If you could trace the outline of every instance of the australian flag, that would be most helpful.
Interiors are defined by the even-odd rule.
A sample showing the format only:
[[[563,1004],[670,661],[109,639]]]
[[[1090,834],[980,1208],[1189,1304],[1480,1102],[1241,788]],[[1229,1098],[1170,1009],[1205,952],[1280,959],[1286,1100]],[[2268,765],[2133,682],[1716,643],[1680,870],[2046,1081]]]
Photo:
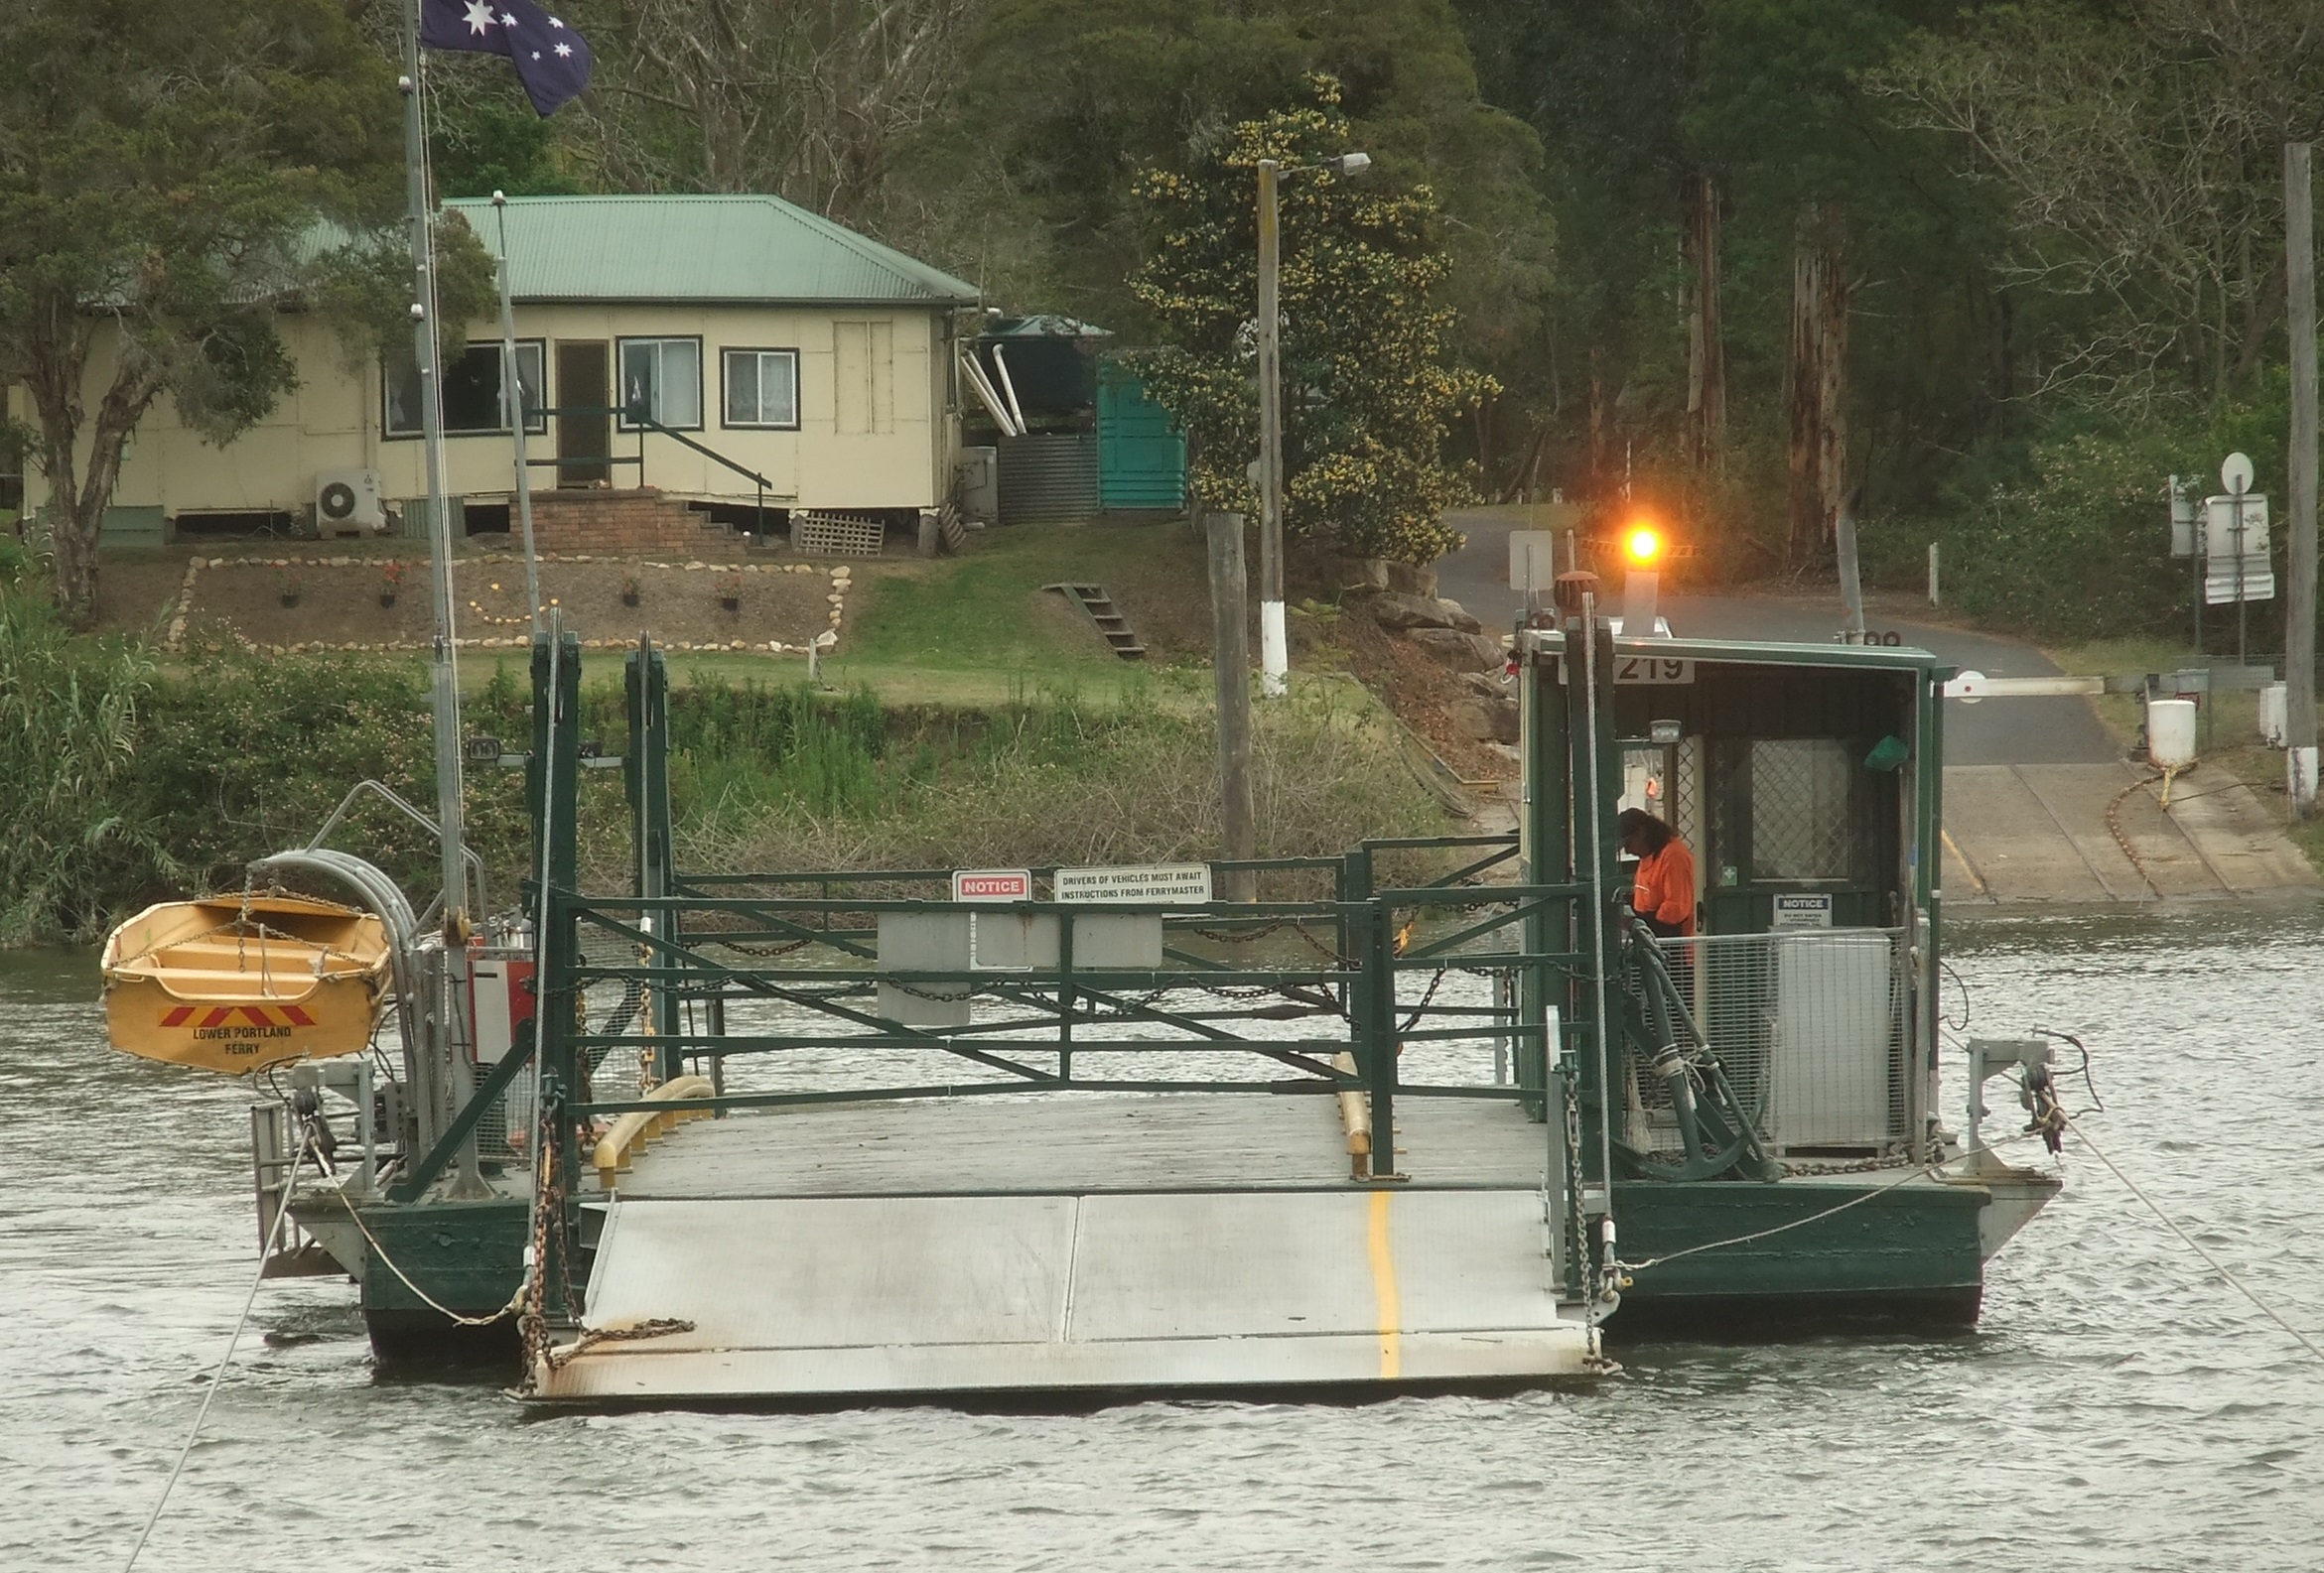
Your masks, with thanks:
[[[546,118],[587,87],[593,65],[592,53],[580,34],[530,0],[421,0],[420,41],[426,47],[442,50],[494,54],[508,58],[537,113]]]

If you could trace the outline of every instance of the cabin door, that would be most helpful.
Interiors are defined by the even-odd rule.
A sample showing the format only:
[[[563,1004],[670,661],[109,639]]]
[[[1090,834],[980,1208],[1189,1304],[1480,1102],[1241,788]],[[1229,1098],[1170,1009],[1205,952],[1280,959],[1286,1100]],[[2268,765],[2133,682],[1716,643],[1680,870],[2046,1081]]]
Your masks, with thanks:
[[[607,411],[611,404],[609,346],[603,341],[559,341],[556,346],[556,371],[558,486],[580,487],[610,483],[612,421]]]
[[[1709,792],[1711,812],[1703,869],[1710,930],[1721,933],[1751,933],[1792,926],[1880,927],[1902,922],[1895,896],[1897,775],[1865,771],[1860,761],[1876,738],[1805,737],[1720,738],[1713,744]]]

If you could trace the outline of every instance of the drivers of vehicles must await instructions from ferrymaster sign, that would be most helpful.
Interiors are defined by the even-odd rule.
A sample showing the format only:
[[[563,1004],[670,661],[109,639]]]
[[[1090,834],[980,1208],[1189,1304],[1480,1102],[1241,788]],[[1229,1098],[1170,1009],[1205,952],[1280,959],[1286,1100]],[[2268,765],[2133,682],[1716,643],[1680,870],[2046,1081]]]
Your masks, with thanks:
[[[1173,902],[1206,903],[1212,899],[1211,871],[1207,864],[1062,868],[1055,873],[1054,894],[1058,901]]]

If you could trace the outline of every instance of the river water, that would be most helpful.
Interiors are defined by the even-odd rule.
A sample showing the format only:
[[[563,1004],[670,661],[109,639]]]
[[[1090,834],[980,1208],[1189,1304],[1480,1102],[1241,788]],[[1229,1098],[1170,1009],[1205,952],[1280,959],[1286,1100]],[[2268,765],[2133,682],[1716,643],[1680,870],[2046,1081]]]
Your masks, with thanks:
[[[2324,1566],[2324,1368],[2209,1272],[2079,1143],[2069,1142],[2066,1192],[1991,1268],[1984,1323],[1974,1335],[1630,1348],[1624,1375],[1588,1389],[1335,1406],[1169,1401],[1043,1415],[899,1408],[818,1413],[532,1414],[488,1384],[375,1377],[346,1285],[324,1279],[269,1286],[140,1568],[155,1570],[667,1568],[1433,1568],[1815,1569],[1935,1568],[2308,1570]],[[0,1569],[119,1568],[161,1488],[246,1294],[256,1245],[240,1086],[126,1059],[105,1049],[87,956],[22,953],[0,957]],[[2057,1027],[2088,1039],[2106,1112],[2084,1119],[2089,1135],[2257,1293],[2324,1343],[2324,1207],[2316,1134],[2324,1125],[2324,928],[2309,914],[1985,925],[1953,947],[1979,1035]]]

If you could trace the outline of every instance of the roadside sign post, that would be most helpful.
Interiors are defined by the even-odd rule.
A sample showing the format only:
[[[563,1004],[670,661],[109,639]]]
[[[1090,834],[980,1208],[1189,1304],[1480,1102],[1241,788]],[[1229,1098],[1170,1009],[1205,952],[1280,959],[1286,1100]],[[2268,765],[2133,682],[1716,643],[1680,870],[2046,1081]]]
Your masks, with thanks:
[[[2318,371],[2311,144],[2292,141],[2283,148],[2291,411],[2288,451],[2287,591],[2284,646],[2286,694],[2286,788],[2291,817],[2297,821],[2314,813],[2317,790],[2317,737],[2315,700],[2318,468]]]

